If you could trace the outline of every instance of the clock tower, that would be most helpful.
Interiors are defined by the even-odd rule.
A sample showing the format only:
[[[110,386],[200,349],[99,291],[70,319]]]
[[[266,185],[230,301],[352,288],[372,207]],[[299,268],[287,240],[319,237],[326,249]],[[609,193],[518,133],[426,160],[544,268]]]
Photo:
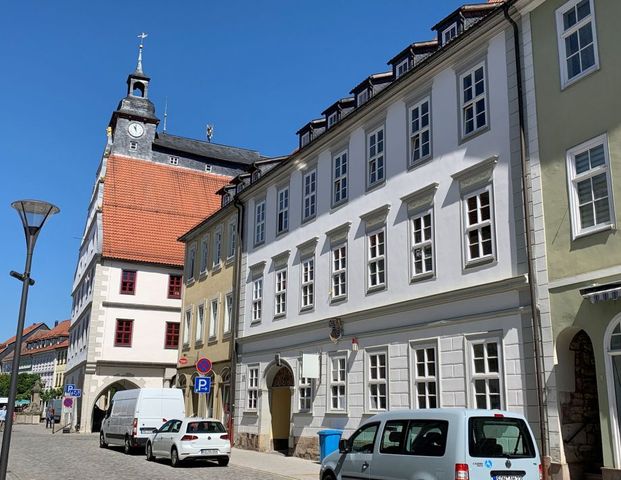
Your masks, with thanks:
[[[148,97],[148,90],[150,78],[144,74],[142,67],[142,60],[143,42],[147,35],[143,33],[138,37],[141,39],[137,65],[135,71],[128,76],[127,83],[128,88],[126,97],[121,100],[117,108],[113,113],[109,124],[111,135],[109,146],[109,154],[119,154],[147,160],[152,159],[152,145],[155,138],[156,130],[159,120],[155,114],[155,107]]]

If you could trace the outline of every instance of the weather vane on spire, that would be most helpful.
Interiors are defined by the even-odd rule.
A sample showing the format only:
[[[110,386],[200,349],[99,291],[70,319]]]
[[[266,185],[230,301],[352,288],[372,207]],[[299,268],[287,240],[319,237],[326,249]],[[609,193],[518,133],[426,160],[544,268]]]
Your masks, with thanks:
[[[140,38],[139,52],[138,61],[136,69],[137,71],[142,73],[142,53],[144,46],[144,40],[148,35],[147,33],[143,32],[141,34],[137,35],[137,38]]]

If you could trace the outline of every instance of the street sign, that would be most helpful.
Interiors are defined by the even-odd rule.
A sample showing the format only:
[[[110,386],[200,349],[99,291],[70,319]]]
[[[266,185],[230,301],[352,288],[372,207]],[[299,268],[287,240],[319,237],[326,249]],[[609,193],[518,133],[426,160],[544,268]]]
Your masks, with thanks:
[[[197,393],[210,393],[211,387],[211,378],[209,377],[195,377],[194,386],[194,392]]]
[[[196,363],[196,369],[200,374],[205,375],[210,372],[212,368],[212,364],[210,360],[204,357],[201,357]]]
[[[74,384],[67,384],[65,387],[65,395],[71,397],[81,397],[81,389],[76,389]]]
[[[73,405],[73,398],[69,397],[66,397],[63,401],[63,406],[67,408],[71,408]]]

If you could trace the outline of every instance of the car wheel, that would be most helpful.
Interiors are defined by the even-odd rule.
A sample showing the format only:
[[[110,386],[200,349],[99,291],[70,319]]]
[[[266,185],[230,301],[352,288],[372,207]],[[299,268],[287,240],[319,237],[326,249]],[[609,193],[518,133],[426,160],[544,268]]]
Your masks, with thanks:
[[[177,450],[174,446],[171,451],[171,466],[175,468],[180,467],[181,461],[179,458]]]
[[[326,471],[328,472],[325,472],[322,478],[322,480],[336,480],[336,478],[334,474],[330,471]]]
[[[146,448],[146,457],[147,461],[153,461],[155,458],[152,451],[152,447],[151,443],[147,443]]]
[[[124,453],[129,455],[130,454],[132,453],[132,448],[129,437],[125,437],[124,446]]]
[[[224,467],[228,465],[229,463],[229,457],[221,457],[223,458],[218,458],[218,465],[222,467]]]
[[[108,446],[108,445],[105,440],[105,437],[103,432],[100,432],[99,440],[99,444],[100,448],[107,448]]]

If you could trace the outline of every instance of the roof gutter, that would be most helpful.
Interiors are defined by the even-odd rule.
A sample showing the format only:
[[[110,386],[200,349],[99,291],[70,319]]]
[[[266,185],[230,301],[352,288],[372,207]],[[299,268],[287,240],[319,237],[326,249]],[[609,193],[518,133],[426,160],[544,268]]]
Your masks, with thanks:
[[[531,202],[528,186],[530,185],[529,176],[529,168],[526,150],[525,129],[525,120],[522,75],[522,63],[520,45],[520,34],[518,25],[509,13],[509,3],[504,3],[503,12],[506,19],[512,26],[514,39],[516,78],[520,140],[521,178],[521,184],[524,218],[530,299],[534,347],[534,355],[539,424],[541,436],[541,454],[543,466],[543,479],[547,480],[549,476],[548,468],[550,463],[549,450],[549,438],[547,426],[547,404],[544,391],[545,381],[542,349],[542,328],[537,293],[537,285],[536,281],[533,254],[531,212],[530,206]]]

